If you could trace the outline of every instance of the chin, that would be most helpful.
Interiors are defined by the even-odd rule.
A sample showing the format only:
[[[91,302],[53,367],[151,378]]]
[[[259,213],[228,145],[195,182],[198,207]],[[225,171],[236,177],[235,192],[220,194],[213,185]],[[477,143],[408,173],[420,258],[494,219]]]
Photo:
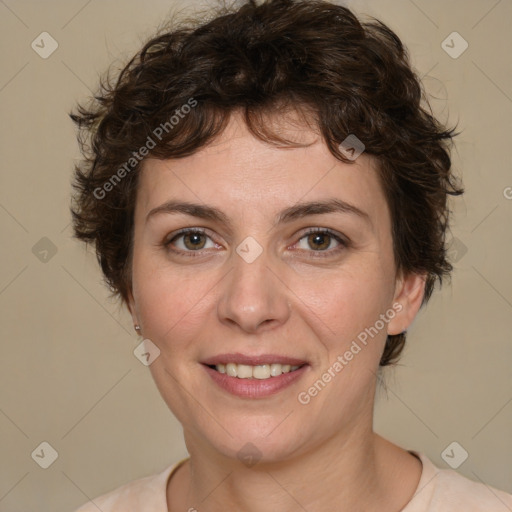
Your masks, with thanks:
[[[229,434],[223,431],[220,437],[217,432],[205,432],[204,436],[215,450],[227,458],[236,459],[249,466],[266,463],[270,464],[284,461],[290,459],[300,448],[303,442],[304,426],[300,427],[301,433],[297,432],[294,426],[287,424],[287,420],[283,421],[283,415],[278,418],[265,416],[258,419],[247,417],[242,421],[231,423],[229,430]]]

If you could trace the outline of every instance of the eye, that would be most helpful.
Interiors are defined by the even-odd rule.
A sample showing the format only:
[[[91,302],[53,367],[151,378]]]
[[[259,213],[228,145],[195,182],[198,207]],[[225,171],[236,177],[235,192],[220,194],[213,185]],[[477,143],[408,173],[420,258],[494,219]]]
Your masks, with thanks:
[[[165,246],[176,252],[196,252],[205,249],[215,248],[216,246],[212,239],[208,236],[204,230],[198,228],[184,229],[163,243]]]
[[[328,229],[322,228],[316,228],[305,233],[299,240],[297,244],[297,248],[311,252],[327,252],[330,254],[337,252],[348,246],[348,242],[338,235]]]

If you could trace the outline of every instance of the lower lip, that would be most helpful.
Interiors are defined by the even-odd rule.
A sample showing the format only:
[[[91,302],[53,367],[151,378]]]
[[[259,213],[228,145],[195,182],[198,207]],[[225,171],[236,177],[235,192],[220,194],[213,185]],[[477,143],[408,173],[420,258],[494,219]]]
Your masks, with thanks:
[[[242,379],[229,376],[207,366],[203,365],[213,381],[223,389],[236,396],[247,398],[263,398],[278,393],[295,382],[302,377],[307,370],[308,366],[307,364],[292,372],[284,373],[279,376],[266,379],[258,379],[254,378],[248,379]]]

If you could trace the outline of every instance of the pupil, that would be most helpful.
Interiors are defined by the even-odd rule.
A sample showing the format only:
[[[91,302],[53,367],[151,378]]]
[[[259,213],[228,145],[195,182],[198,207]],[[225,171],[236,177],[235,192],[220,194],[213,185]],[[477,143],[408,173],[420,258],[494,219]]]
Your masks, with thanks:
[[[314,245],[316,245],[319,249],[323,250],[327,248],[329,244],[329,236],[324,234],[312,234],[314,235],[310,235],[310,242]]]
[[[187,248],[192,248],[196,249],[201,247],[204,243],[202,245],[201,240],[202,234],[198,233],[193,233],[195,234],[190,234],[185,237],[185,241],[189,242],[185,244],[189,247]]]

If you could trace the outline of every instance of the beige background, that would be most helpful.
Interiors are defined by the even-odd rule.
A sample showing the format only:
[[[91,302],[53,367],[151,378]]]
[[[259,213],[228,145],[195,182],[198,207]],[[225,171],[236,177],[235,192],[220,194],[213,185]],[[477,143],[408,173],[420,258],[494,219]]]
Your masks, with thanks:
[[[180,427],[161,399],[147,369],[131,353],[138,342],[127,314],[108,298],[93,256],[71,237],[68,208],[73,160],[79,156],[68,111],[95,87],[97,77],[114,58],[126,59],[164,18],[175,2],[168,1],[0,0],[1,68],[0,77],[1,149],[0,225],[2,232],[0,279],[0,334],[2,342],[0,380],[0,512],[37,511],[64,512],[127,481],[159,470],[186,455]],[[512,204],[510,142],[512,105],[511,38],[512,2],[508,0],[416,0],[354,1],[348,2],[356,11],[377,16],[394,28],[409,47],[417,70],[425,77],[426,88],[438,98],[432,103],[440,115],[460,123],[461,134],[453,163],[463,173],[467,194],[455,204],[456,269],[452,284],[436,295],[415,321],[400,367],[387,372],[388,393],[378,393],[375,430],[406,448],[424,451],[439,467],[448,467],[440,453],[455,440],[470,454],[458,470],[463,474],[512,493],[512,321]],[[470,46],[458,59],[451,58],[440,45],[451,32],[458,31]],[[49,32],[60,46],[45,60],[31,48],[31,42],[43,31]],[[40,468],[30,455],[45,440],[58,452],[58,459],[47,469]],[[58,251],[39,261],[49,247],[47,237]]]

